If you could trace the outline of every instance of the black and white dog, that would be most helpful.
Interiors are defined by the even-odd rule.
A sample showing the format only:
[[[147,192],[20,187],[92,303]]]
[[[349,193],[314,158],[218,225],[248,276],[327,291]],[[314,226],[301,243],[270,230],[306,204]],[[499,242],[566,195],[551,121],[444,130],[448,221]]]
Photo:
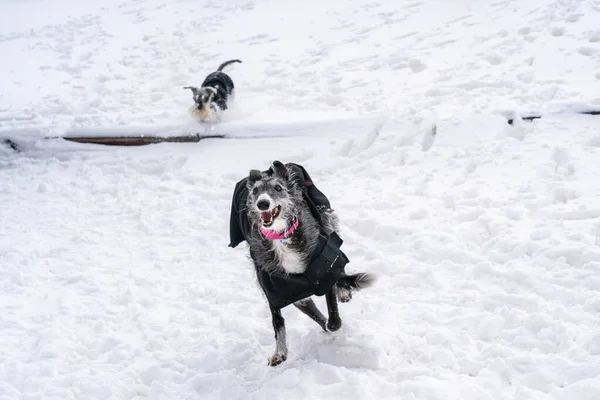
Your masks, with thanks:
[[[233,63],[241,63],[241,60],[235,59],[224,62],[220,65],[215,72],[210,73],[203,82],[200,88],[189,86],[184,87],[184,89],[191,89],[195,105],[190,108],[190,112],[194,117],[203,122],[212,121],[219,119],[222,112],[228,108],[227,103],[234,90],[234,84],[231,78],[222,71],[225,67]]]
[[[316,187],[303,167],[296,164],[283,164],[276,160],[268,171],[251,170],[248,177],[238,182],[234,192],[230,225],[231,247],[235,247],[244,240],[248,241],[250,256],[253,261],[259,283],[268,300],[276,341],[275,353],[269,358],[268,365],[275,366],[285,361],[288,354],[284,321],[281,312],[282,307],[292,304],[316,322],[324,331],[336,331],[343,325],[339,314],[337,301],[346,302],[350,300],[353,292],[369,286],[374,282],[374,276],[366,273],[347,275],[344,269],[349,260],[340,249],[342,242],[338,235],[338,217],[331,208],[328,200]],[[325,295],[328,312],[328,319],[324,317],[311,298],[312,295]]]

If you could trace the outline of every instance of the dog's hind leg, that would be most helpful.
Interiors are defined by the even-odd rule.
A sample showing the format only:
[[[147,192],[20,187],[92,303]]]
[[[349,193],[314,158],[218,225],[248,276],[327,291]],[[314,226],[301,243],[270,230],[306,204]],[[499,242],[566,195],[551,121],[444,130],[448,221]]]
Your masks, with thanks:
[[[339,315],[337,299],[335,286],[328,291],[325,296],[327,305],[329,318],[327,323],[327,327],[329,331],[336,331],[342,326],[342,321]]]
[[[301,300],[294,303],[293,302],[294,306],[308,316],[318,324],[319,324],[324,331],[327,331],[326,323],[327,325],[327,320],[317,307],[313,300],[310,298],[305,299]]]
[[[281,309],[270,305],[270,309],[272,316],[272,320],[273,326],[275,333],[276,345],[276,349],[273,355],[269,358],[268,363],[269,366],[275,366],[280,364],[287,359],[288,350],[286,341],[286,337],[285,322],[283,317],[281,313]]]

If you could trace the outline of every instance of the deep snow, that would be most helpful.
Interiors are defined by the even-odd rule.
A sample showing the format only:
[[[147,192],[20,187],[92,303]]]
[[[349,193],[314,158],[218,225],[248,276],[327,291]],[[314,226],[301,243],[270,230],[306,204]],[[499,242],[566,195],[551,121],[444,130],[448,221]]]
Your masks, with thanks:
[[[16,153],[0,143],[0,399],[407,399],[524,399],[596,400],[600,394],[600,117],[574,115],[569,108],[600,105],[600,3],[591,1],[441,1],[377,2],[368,0],[315,2],[237,1],[132,1],[74,2],[56,1],[0,1],[0,136],[13,138],[25,151]],[[350,270],[378,273],[379,283],[340,306],[343,328],[329,335],[293,308],[285,308],[290,354],[287,362],[273,369],[265,364],[275,345],[269,314],[243,247],[228,249],[228,220],[233,186],[251,168],[266,168],[272,159],[302,163],[339,212]],[[182,86],[196,84],[223,60],[236,57],[244,62],[228,69],[239,91],[222,125],[199,128],[186,113],[192,99]],[[233,138],[119,149],[42,138],[70,133],[136,132],[146,128],[166,134],[201,131],[225,133]],[[543,119],[507,125],[505,117],[530,111],[543,112]]]

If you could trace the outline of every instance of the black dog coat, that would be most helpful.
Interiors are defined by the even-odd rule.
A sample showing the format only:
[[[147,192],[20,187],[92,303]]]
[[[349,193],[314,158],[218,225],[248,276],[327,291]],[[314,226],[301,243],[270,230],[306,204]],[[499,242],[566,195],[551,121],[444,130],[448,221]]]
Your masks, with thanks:
[[[335,232],[328,236],[321,228],[317,247],[311,256],[311,261],[305,272],[298,274],[288,274],[277,272],[269,273],[259,268],[257,270],[258,281],[270,304],[277,308],[282,308],[294,302],[313,295],[321,296],[327,293],[337,281],[349,259],[340,249],[343,241]],[[232,206],[230,220],[230,242],[229,247],[233,248],[246,239],[250,230],[250,223],[244,211],[248,194],[246,177],[236,184],[232,201]],[[301,165],[290,163],[285,165],[296,173],[292,174],[298,181],[298,186],[302,188],[303,198],[307,203],[314,218],[321,224],[322,220],[321,213],[331,209],[329,201],[325,195],[315,186],[306,170]],[[272,174],[272,167],[265,173]]]
[[[201,86],[206,88],[207,86],[215,88],[217,92],[214,96],[214,102],[219,106],[221,110],[227,110],[227,101],[228,97],[232,92],[234,88],[234,84],[232,80],[228,75],[220,71],[216,71],[209,74],[205,79]]]

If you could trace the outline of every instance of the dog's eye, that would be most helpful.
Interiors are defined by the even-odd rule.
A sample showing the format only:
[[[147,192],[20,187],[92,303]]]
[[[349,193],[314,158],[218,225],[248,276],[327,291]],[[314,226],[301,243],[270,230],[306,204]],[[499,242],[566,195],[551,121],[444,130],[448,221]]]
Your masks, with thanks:
[[[254,187],[252,191],[252,194],[255,195],[258,193],[258,188],[256,187]]]
[[[278,183],[274,188],[277,192],[281,192],[282,190],[282,188]]]

